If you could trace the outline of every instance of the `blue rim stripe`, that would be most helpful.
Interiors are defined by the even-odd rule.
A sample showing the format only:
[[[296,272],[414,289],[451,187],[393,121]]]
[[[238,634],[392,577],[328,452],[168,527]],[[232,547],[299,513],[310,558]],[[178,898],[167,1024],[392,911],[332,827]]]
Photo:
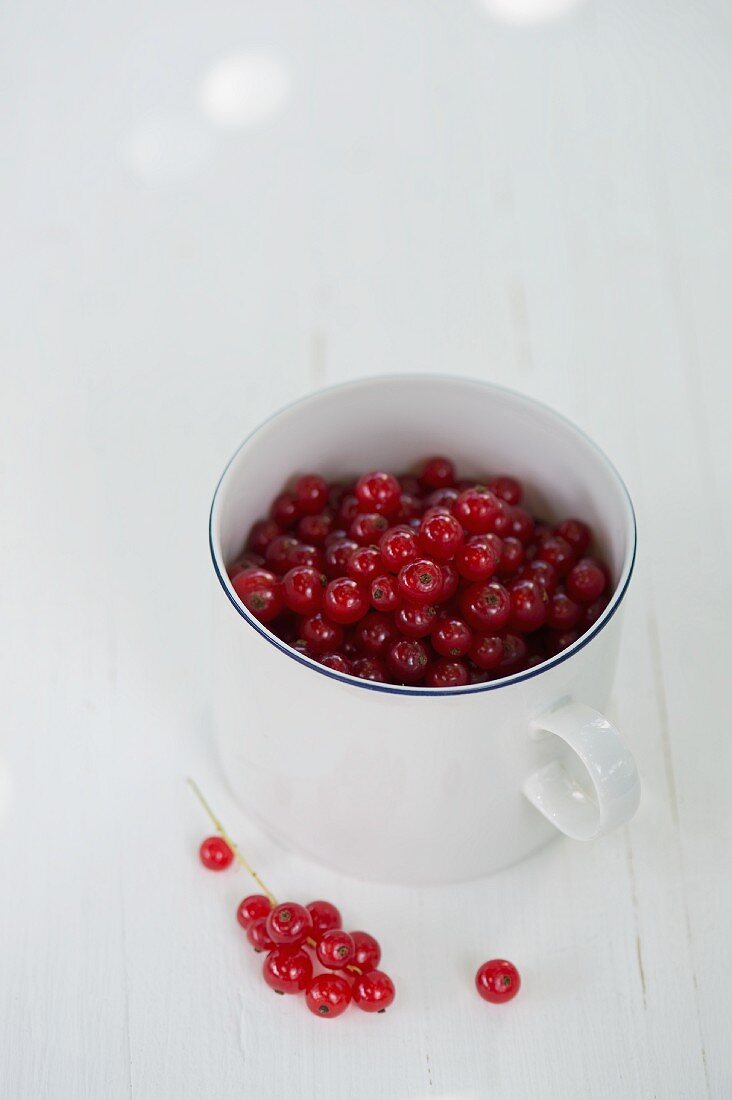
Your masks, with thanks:
[[[239,445],[224,469],[214,491],[209,517],[209,550],[216,575],[229,601],[241,617],[264,639],[285,655],[309,669],[347,685],[388,694],[409,696],[438,697],[479,693],[509,687],[531,679],[558,666],[576,654],[593,640],[611,620],[622,603],[634,571],[637,551],[637,522],[634,508],[628,489],[616,468],[598,445],[569,419],[543,403],[509,388],[462,377],[433,374],[416,374],[373,376],[326,387],[291,402],[276,411],[259,424]],[[223,576],[217,563],[213,534],[213,515],[220,487],[229,469],[242,449],[259,430],[284,412],[312,398],[328,392],[382,379],[384,380],[397,378],[462,381],[499,390],[535,404],[565,423],[582,437],[602,458],[612,470],[625,494],[630,510],[633,523],[632,534],[633,541],[630,565],[622,589],[616,590],[603,614],[594,626],[571,646],[554,657],[528,670],[496,681],[453,688],[430,688],[378,683],[335,671],[299,653],[268,631],[250,614],[230,591],[228,578]]]

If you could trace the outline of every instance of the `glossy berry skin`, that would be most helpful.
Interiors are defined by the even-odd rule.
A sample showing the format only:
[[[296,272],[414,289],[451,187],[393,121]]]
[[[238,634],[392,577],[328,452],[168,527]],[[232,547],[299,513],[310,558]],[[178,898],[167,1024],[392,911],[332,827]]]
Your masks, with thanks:
[[[485,536],[472,536],[458,551],[455,560],[455,566],[462,577],[473,582],[485,581],[491,578],[498,568],[503,549],[502,541],[494,535],[489,534]]]
[[[357,966],[364,972],[377,968],[381,958],[381,949],[377,940],[367,932],[361,931],[352,931],[351,935],[355,948],[355,954],[352,964]]]
[[[473,633],[468,625],[462,619],[452,616],[442,617],[434,624],[431,635],[432,646],[439,655],[449,658],[458,658],[467,655],[473,642]]]
[[[227,573],[229,579],[233,581],[235,577],[251,568],[260,568],[264,566],[264,558],[260,555],[251,552],[247,552],[240,557],[237,561],[228,566]]]
[[[486,634],[475,634],[469,653],[470,658],[479,669],[486,671],[490,671],[498,667],[504,656],[504,649],[503,640],[498,635]]]
[[[463,529],[457,519],[448,512],[447,514],[427,514],[423,520],[419,532],[419,542],[421,552],[438,561],[446,561],[452,559],[462,546],[464,541]]]
[[[419,555],[419,545],[417,535],[413,529],[403,524],[389,528],[381,537],[379,544],[380,555],[383,565],[389,572],[398,573],[403,566],[416,559]]]
[[[374,682],[384,683],[388,682],[389,678],[385,664],[381,659],[374,657],[362,657],[354,660],[352,664],[352,674],[360,678]]]
[[[237,574],[231,583],[234,590],[242,603],[258,621],[266,624],[279,616],[284,608],[284,602],[281,583],[273,574],[266,570],[254,567]]]
[[[451,600],[458,590],[460,578],[453,562],[443,562],[440,567],[442,576],[442,586],[438,599],[438,603],[443,603]]]
[[[429,662],[429,651],[422,640],[405,638],[393,644],[386,657],[387,666],[396,682],[406,684],[415,684],[421,681],[427,673]]]
[[[246,930],[255,919],[266,918],[272,908],[271,903],[267,897],[263,895],[250,895],[243,899],[240,903],[237,910],[237,919],[240,925]]]
[[[291,560],[292,551],[300,545],[299,540],[288,534],[281,534],[274,538],[267,547],[265,557],[267,568],[273,572],[281,575],[294,565],[303,563],[296,563]]]
[[[474,584],[463,590],[459,597],[459,606],[463,617],[470,627],[485,633],[496,633],[502,630],[508,623],[511,612],[511,604],[508,591],[494,580],[486,583]]]
[[[514,507],[509,510],[510,524],[510,530],[505,534],[516,538],[525,546],[534,538],[535,530],[534,520],[530,514],[520,507]]]
[[[321,512],[328,502],[329,490],[328,485],[321,476],[310,474],[299,478],[295,486],[294,494],[301,515],[313,515]]]
[[[291,547],[287,555],[286,568],[288,569],[297,566],[308,566],[314,568],[320,573],[324,571],[325,557],[323,551],[319,548],[303,543],[298,540],[295,545]]]
[[[398,576],[398,590],[405,599],[418,603],[433,603],[439,598],[442,588],[442,575],[439,567],[435,562],[425,558],[419,558],[402,567]]]
[[[201,844],[199,850],[200,861],[206,869],[217,871],[224,870],[230,866],[233,860],[233,852],[229,845],[222,837],[217,835],[206,838]]]
[[[268,546],[282,531],[276,522],[270,519],[257,521],[251,529],[247,543],[247,549],[253,552],[261,555],[265,554]]]
[[[426,497],[424,502],[425,510],[430,510],[436,507],[444,507],[448,512],[452,512],[452,506],[459,495],[459,491],[453,487],[436,489]]]
[[[365,615],[369,609],[369,603],[365,588],[349,577],[339,577],[329,582],[325,590],[323,601],[323,611],[332,622],[340,624],[351,624],[357,621]]]
[[[308,566],[297,566],[285,573],[282,582],[282,592],[284,601],[288,608],[297,614],[309,617],[321,609],[325,579],[318,571]]]
[[[323,967],[334,970],[345,968],[348,964],[352,963],[355,957],[355,946],[352,938],[348,932],[338,928],[323,932],[318,941],[316,952],[318,960]]]
[[[391,475],[383,472],[371,472],[360,477],[355,488],[355,494],[361,510],[371,512],[376,512],[388,517],[395,515],[399,508],[400,503],[401,489],[398,480]]]
[[[345,978],[337,974],[329,973],[323,973],[314,977],[307,988],[305,998],[308,1009],[315,1015],[324,1018],[334,1018],[341,1015],[347,1008],[351,1000],[351,986]]]
[[[431,634],[437,615],[435,607],[431,605],[406,604],[394,614],[395,637],[391,640],[396,641],[396,635],[400,634],[410,638],[423,638]]]
[[[463,662],[456,659],[440,658],[429,666],[425,680],[427,686],[438,688],[450,688],[464,686],[469,683],[469,674],[467,665]]]
[[[557,592],[550,599],[547,605],[546,623],[550,628],[561,631],[573,629],[579,623],[582,613],[582,607],[563,592]]]
[[[570,598],[581,604],[589,604],[598,599],[605,589],[606,581],[605,574],[598,564],[589,558],[582,558],[568,573],[566,581],[566,590]]]
[[[420,498],[404,492],[402,492],[399,509],[393,518],[401,523],[407,523],[422,516],[424,508]]]
[[[352,993],[354,1002],[361,1010],[371,1013],[384,1012],[393,1002],[395,998],[395,987],[390,977],[382,971],[372,970],[357,977],[354,982]]]
[[[455,484],[455,468],[453,464],[448,458],[441,456],[434,456],[424,461],[419,477],[420,484],[426,490],[433,490],[451,487]]]
[[[500,576],[509,576],[518,573],[525,561],[525,551],[523,545],[520,540],[513,536],[508,536],[502,540],[502,549],[498,565],[498,572]]]
[[[520,976],[515,966],[506,960],[498,959],[493,959],[481,965],[476,974],[475,981],[476,989],[483,1000],[496,1004],[502,1004],[512,999],[519,991],[521,984]]]
[[[327,539],[324,556],[324,567],[326,574],[330,579],[345,575],[352,555],[359,549],[359,545],[355,540],[348,538],[339,538],[331,540]]]
[[[527,579],[515,581],[511,586],[510,591],[511,610],[510,623],[512,629],[526,633],[539,629],[546,622],[548,596],[538,583]]]
[[[548,597],[553,596],[557,589],[558,583],[558,579],[556,571],[550,563],[540,560],[534,559],[526,564],[519,573],[520,578],[535,581],[546,593]]]
[[[354,518],[349,527],[349,537],[362,546],[376,545],[388,528],[388,521],[384,516],[377,513],[359,513]]]
[[[267,917],[260,917],[251,922],[246,931],[248,941],[252,946],[256,952],[268,951],[272,950],[276,945],[268,933],[266,925]]]
[[[520,482],[509,476],[503,475],[495,478],[490,481],[488,487],[499,499],[510,505],[515,506],[520,504],[523,494],[523,490]]]
[[[547,562],[552,565],[560,577],[565,576],[574,563],[576,557],[574,551],[569,543],[559,535],[550,535],[542,540],[538,548],[536,559]]]
[[[484,534],[494,530],[496,521],[501,514],[500,502],[488,489],[476,487],[462,491],[454,503],[452,509],[452,513],[464,529],[471,534]]]
[[[304,949],[281,946],[276,946],[267,955],[263,962],[262,972],[266,984],[278,994],[296,994],[304,991],[312,980],[313,965],[310,956]]]
[[[383,657],[397,638],[397,629],[391,617],[383,613],[372,611],[357,623],[354,632],[354,640],[359,653],[365,656]]]
[[[342,928],[341,913],[335,905],[326,900],[318,899],[309,903],[306,907],[311,916],[312,922],[312,938],[317,942],[325,931]]]
[[[338,509],[337,516],[339,525],[347,528],[355,517],[359,510],[359,503],[355,495],[351,493],[347,493],[342,496]]]
[[[500,675],[507,676],[512,675],[521,670],[528,656],[528,648],[523,635],[514,633],[505,632],[502,636],[503,648],[503,656],[497,667]]]
[[[353,674],[352,663],[349,659],[339,653],[331,653],[315,658],[321,664],[335,671],[346,674]]]
[[[591,539],[591,532],[589,527],[583,522],[577,519],[570,518],[561,522],[556,529],[556,533],[566,540],[570,545],[574,551],[576,557],[579,558],[585,554],[589,546]]]
[[[302,514],[296,498],[292,493],[285,492],[275,498],[270,509],[270,518],[276,522],[283,531],[291,528]]]
[[[347,575],[360,583],[366,583],[379,575],[383,568],[381,556],[377,547],[363,546],[351,553],[347,567]]]
[[[267,933],[276,944],[291,946],[300,945],[312,932],[312,918],[310,912],[302,905],[292,902],[285,902],[279,904],[272,909],[266,919]]]
[[[336,652],[340,650],[344,639],[344,632],[342,626],[326,618],[323,613],[319,612],[312,616],[301,620],[298,625],[299,635],[306,643],[309,648],[314,654]]]
[[[306,515],[301,518],[296,529],[298,538],[304,542],[320,548],[324,547],[326,538],[333,529],[333,517],[326,512],[314,515]]]

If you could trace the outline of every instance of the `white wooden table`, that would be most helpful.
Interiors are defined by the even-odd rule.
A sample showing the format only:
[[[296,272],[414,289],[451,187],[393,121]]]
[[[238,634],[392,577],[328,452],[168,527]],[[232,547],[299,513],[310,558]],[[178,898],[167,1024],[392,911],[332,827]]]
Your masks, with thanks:
[[[553,20],[509,25],[500,14],[562,6],[554,0],[398,0],[245,3],[168,0],[141,6],[30,2],[3,12],[2,493],[3,546],[0,779],[0,1095],[11,1100],[301,1099],[732,1097],[732,856],[730,691],[732,223],[732,10],[726,0],[589,0]],[[537,857],[483,882],[444,890],[375,889],[290,857],[257,832],[230,798],[210,752],[208,502],[220,468],[245,433],[281,403],[331,381],[396,369],[451,370],[508,384],[548,401],[583,425],[619,464],[637,504],[641,542],[612,714],[634,747],[645,783],[641,810],[630,827],[591,846],[560,841]],[[398,1007],[382,1018],[353,1013],[329,1026],[264,988],[231,911],[248,886],[241,875],[207,876],[194,856],[207,825],[182,780],[194,773],[236,836],[281,895],[333,897],[352,923],[377,933],[399,990]],[[504,1010],[484,1005],[471,988],[476,964],[501,953],[522,969],[523,993]]]

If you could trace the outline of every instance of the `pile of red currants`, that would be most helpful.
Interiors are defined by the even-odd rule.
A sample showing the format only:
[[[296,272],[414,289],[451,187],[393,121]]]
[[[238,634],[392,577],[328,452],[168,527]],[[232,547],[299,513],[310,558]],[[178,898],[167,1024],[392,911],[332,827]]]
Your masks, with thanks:
[[[434,456],[422,464],[419,475],[398,477],[380,471],[366,473],[352,485],[330,484],[316,474],[305,475],[273,501],[269,517],[252,525],[245,551],[228,569],[231,585],[246,608],[291,647],[334,670],[376,682],[449,689],[501,678],[534,667],[573,644],[601,615],[609,601],[610,581],[606,566],[588,554],[593,535],[585,522],[571,517],[553,526],[537,520],[522,506],[523,488],[515,478],[499,475],[485,484],[457,479],[452,461]]]

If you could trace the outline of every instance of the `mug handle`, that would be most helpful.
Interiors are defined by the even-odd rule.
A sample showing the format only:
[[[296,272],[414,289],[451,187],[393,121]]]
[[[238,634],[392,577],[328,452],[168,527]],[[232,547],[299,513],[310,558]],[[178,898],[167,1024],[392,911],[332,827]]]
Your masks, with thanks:
[[[591,793],[573,776],[560,755],[528,777],[523,786],[523,792],[530,802],[565,835],[578,840],[594,839],[627,822],[634,815],[640,801],[640,783],[634,758],[624,744],[616,728],[598,711],[581,703],[569,701],[533,720],[530,726],[530,735],[537,740],[554,735],[566,743],[581,763],[591,782]]]

